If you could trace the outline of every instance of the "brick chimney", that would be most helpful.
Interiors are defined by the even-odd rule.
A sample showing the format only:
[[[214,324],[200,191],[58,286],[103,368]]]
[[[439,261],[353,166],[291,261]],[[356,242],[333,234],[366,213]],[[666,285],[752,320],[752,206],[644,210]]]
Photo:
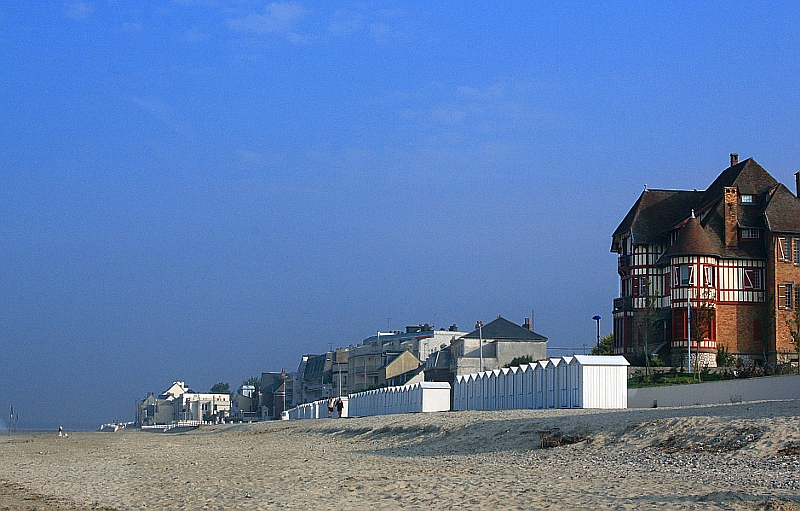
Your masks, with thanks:
[[[738,164],[739,160],[738,159],[738,153],[731,153],[730,156],[730,166],[734,166],[734,165]]]
[[[528,329],[526,330],[532,331],[532,327],[530,318],[524,318],[523,328]]]
[[[724,203],[725,243],[727,249],[734,249],[738,247],[738,192],[736,187],[724,187]],[[734,155],[731,155],[732,161]]]
[[[796,196],[800,198],[800,172],[796,172],[795,174],[796,182]]]

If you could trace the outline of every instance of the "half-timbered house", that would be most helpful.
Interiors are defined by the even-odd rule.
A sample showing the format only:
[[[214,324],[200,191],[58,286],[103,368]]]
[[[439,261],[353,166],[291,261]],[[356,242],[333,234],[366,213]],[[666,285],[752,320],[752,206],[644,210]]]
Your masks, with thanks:
[[[719,355],[737,358],[748,364],[777,364],[797,361],[798,350],[792,339],[795,313],[800,300],[800,199],[752,159],[739,162],[737,154],[731,154],[731,163],[705,191],[659,190],[645,189],[614,233],[611,250],[619,255],[620,296],[614,300],[614,353],[624,355],[634,363],[641,363],[646,352],[664,357],[674,365],[685,365],[690,351],[693,364],[714,367]],[[800,173],[796,173],[796,187],[800,194]]]

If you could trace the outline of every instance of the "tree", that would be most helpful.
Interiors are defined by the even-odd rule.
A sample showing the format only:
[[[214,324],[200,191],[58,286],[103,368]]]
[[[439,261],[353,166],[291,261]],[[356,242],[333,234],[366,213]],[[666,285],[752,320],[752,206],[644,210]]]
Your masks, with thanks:
[[[613,333],[609,333],[609,334],[601,337],[600,342],[600,355],[614,355],[614,340]],[[594,346],[589,354],[593,355],[597,355],[597,346]]]
[[[243,381],[242,385],[244,386],[251,385],[255,387],[255,388],[257,392],[260,388],[261,379],[257,376],[253,376]]]
[[[507,364],[503,366],[507,368],[514,367],[518,367],[524,365],[529,364],[534,362],[532,355],[525,355],[514,358]]]
[[[765,302],[763,307],[758,315],[759,323],[759,335],[763,353],[765,368],[767,367],[769,358],[769,353],[771,345],[772,332],[774,332],[775,320],[775,299],[773,291],[765,291]]]
[[[712,303],[713,296],[711,289],[707,288],[702,293],[701,299],[696,302],[698,306],[692,311],[692,333],[697,341],[698,349],[702,341],[709,337],[715,316],[716,310]],[[696,355],[695,368],[694,374],[699,376],[700,367],[699,366],[700,362],[699,351]]]
[[[639,320],[643,335],[644,341],[645,369],[646,368],[645,374],[649,374],[650,360],[650,344],[652,344],[661,332],[659,331],[660,321],[658,310],[658,294],[653,283],[650,279],[646,279],[645,283],[647,291],[645,299],[645,309]]]
[[[218,382],[211,387],[210,392],[211,393],[230,394],[230,385],[226,382]]]
[[[800,304],[795,303],[795,306],[791,315],[787,321],[787,325],[789,328],[792,339],[792,343],[798,355],[798,367],[797,371],[800,375]]]

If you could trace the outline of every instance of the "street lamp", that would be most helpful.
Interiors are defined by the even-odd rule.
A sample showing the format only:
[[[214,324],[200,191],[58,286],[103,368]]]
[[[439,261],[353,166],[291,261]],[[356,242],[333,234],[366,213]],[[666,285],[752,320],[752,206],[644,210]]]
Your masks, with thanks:
[[[479,373],[485,370],[484,366],[483,357],[483,349],[482,328],[483,324],[482,321],[478,321],[476,325],[479,331],[479,363],[480,367],[479,368]]]
[[[601,354],[600,349],[600,322],[601,318],[598,314],[592,318],[592,319],[596,321],[597,327],[597,353],[598,357]]]

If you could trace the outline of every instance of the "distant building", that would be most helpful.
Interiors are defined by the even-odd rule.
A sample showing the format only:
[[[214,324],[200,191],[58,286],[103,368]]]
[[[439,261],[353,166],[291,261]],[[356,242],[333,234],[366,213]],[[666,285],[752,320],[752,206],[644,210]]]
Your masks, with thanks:
[[[546,350],[547,338],[533,331],[530,321],[527,317],[524,326],[518,325],[499,316],[498,318],[485,325],[477,325],[475,330],[453,341],[450,356],[450,370],[454,377],[502,368],[515,358],[529,356],[534,361],[545,359],[547,355]]]
[[[417,360],[418,367],[433,352],[450,346],[451,342],[465,334],[457,329],[456,325],[452,325],[449,330],[435,330],[428,324],[414,326],[407,326],[405,332],[381,332],[364,340],[360,345],[349,347],[348,366],[348,392],[352,393],[365,389],[386,385],[386,367],[405,352],[410,352]],[[408,363],[409,359],[404,357],[404,363]],[[390,378],[396,378],[397,374]]]
[[[230,416],[231,404],[230,395],[214,393],[196,393],[181,381],[175,381],[169,388],[156,397],[152,393],[148,393],[148,397],[137,404],[137,426],[164,425],[176,421],[199,421],[212,422],[226,419]]]
[[[259,409],[259,393],[255,385],[242,385],[231,398],[231,417],[236,420],[247,421],[254,421],[259,420],[260,416]]]
[[[295,405],[294,398],[292,391],[293,387],[293,382],[295,378],[293,374],[283,371],[279,372],[265,372],[261,374],[260,395],[261,417],[263,420],[280,418],[280,412],[283,410],[284,402],[287,409]]]
[[[378,370],[378,386],[400,386],[405,384],[423,371],[423,363],[409,351],[404,351],[393,358],[383,367]]]
[[[611,251],[617,253],[621,295],[614,300],[614,352],[640,364],[646,349],[677,366],[685,366],[690,346],[693,362],[702,366],[716,366],[717,354],[726,352],[747,364],[797,362],[797,349],[793,345],[789,326],[800,299],[800,199],[752,159],[739,162],[737,154],[731,154],[730,164],[705,191],[663,190],[645,189],[613,234]],[[796,176],[796,188],[800,190],[799,172]],[[648,302],[653,304],[648,314]]]
[[[177,397],[173,404],[173,421],[189,421],[218,422],[230,418],[231,402],[231,396],[228,394],[216,393],[195,393],[187,392]]]

